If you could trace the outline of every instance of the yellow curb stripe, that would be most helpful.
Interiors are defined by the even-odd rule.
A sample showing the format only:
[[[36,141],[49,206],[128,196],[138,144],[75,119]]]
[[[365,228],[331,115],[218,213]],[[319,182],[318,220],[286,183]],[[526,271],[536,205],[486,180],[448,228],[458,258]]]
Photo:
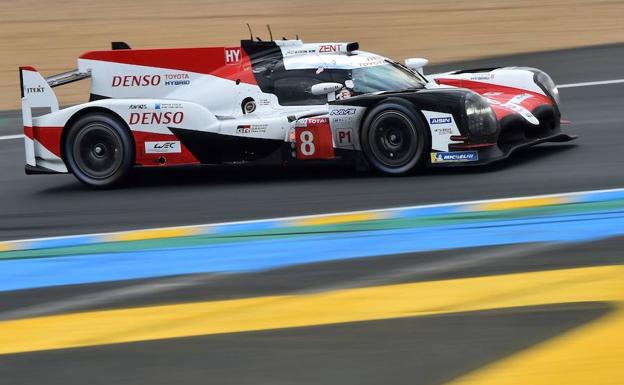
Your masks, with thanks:
[[[571,199],[568,197],[538,197],[540,198],[519,199],[500,201],[487,202],[468,206],[465,211],[494,211],[530,208],[571,203]]]
[[[494,363],[454,381],[448,385],[550,385],[555,384],[578,385],[589,385],[624,384],[624,311],[620,309],[594,322],[587,324],[507,358]]]
[[[0,354],[4,354],[182,337],[285,328],[470,311],[558,303],[593,301],[620,301],[624,299],[624,265],[595,267],[424,282],[340,290],[312,294],[264,297],[76,313],[0,322]]]
[[[294,226],[316,226],[340,224],[358,222],[377,220],[389,218],[393,213],[388,212],[370,212],[366,213],[358,213],[344,214],[330,215],[318,217],[304,218],[292,221],[287,225]]]
[[[9,242],[2,242],[4,243],[0,243],[0,252],[11,251],[12,251],[17,249],[17,245],[15,243]]]
[[[131,241],[155,239],[191,236],[200,234],[200,230],[197,228],[167,228],[163,229],[141,230],[125,232],[116,234],[111,234],[107,236],[105,242],[116,242]]]

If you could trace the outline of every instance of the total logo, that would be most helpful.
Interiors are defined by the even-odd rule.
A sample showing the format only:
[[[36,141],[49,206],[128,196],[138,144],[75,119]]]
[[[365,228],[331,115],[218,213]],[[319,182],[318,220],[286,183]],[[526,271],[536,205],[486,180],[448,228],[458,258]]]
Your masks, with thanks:
[[[453,121],[452,117],[437,117],[433,118],[430,118],[429,120],[430,124],[449,124],[453,122]]]
[[[307,118],[306,121],[307,124],[313,124],[317,125],[321,124],[326,124],[329,122],[327,118]]]
[[[471,162],[479,160],[478,153],[477,151],[466,151],[462,152],[439,152],[431,153],[431,163],[440,163],[463,162]]]
[[[336,116],[355,115],[356,113],[356,109],[354,108],[347,108],[345,109],[335,109],[330,112],[330,115]]]

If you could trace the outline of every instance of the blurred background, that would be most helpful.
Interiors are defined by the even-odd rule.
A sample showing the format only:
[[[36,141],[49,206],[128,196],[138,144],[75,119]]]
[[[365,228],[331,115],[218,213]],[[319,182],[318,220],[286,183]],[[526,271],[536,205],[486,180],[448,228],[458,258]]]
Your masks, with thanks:
[[[111,41],[124,41],[134,48],[231,45],[249,36],[245,23],[250,23],[256,35],[268,39],[266,24],[270,24],[276,37],[294,38],[297,34],[305,41],[358,41],[363,50],[379,53],[401,61],[407,57],[425,57],[436,63],[522,52],[529,52],[619,42],[624,39],[624,2],[595,0],[490,0],[458,1],[451,0],[385,1],[364,0],[328,1],[276,0],[246,1],[185,0],[179,1],[148,0],[130,1],[63,0],[52,2],[33,0],[16,2],[0,1],[0,45],[3,55],[0,77],[0,109],[13,109],[19,106],[18,65],[32,65],[45,75],[74,69],[78,55],[90,50],[108,49]],[[60,90],[61,102],[70,103],[84,100],[86,86],[81,84]]]

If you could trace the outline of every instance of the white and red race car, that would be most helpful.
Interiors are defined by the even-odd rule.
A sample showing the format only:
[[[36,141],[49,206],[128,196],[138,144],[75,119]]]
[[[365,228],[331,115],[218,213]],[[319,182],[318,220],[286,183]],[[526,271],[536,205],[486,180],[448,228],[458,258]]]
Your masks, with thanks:
[[[79,57],[76,70],[44,78],[32,67],[20,67],[27,173],[73,173],[81,182],[98,187],[112,186],[124,180],[134,166],[161,167],[170,165],[239,163],[269,158],[283,163],[325,159],[363,162],[372,168],[386,174],[401,175],[428,166],[483,164],[504,158],[517,149],[543,142],[567,141],[575,138],[561,132],[558,90],[550,77],[538,69],[514,67],[467,70],[427,76],[421,75],[426,59],[407,59],[404,65],[384,57],[359,50],[358,43],[305,43],[300,40],[257,41],[243,39],[240,46],[222,47],[162,49],[131,49],[126,43],[113,43],[113,50],[87,52]],[[90,102],[61,109],[52,87],[91,78]]]

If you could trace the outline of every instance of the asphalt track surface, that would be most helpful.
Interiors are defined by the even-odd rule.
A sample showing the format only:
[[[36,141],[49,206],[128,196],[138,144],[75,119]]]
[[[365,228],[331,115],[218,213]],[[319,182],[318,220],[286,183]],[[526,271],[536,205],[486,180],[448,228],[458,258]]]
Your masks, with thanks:
[[[622,166],[624,162],[620,149],[624,133],[621,126],[624,119],[624,84],[561,89],[564,118],[573,123],[563,129],[570,133],[580,135],[578,140],[564,144],[547,144],[535,147],[498,164],[482,168],[425,171],[423,175],[400,178],[381,177],[334,166],[292,169],[247,167],[207,167],[178,169],[142,170],[137,173],[135,182],[126,188],[112,191],[91,191],[80,184],[70,175],[26,176],[23,171],[24,157],[20,139],[0,141],[0,183],[2,194],[0,201],[0,240],[120,230],[163,226],[192,224],[388,207],[426,203],[446,202],[618,187],[623,184]],[[428,68],[431,73],[451,69],[503,65],[526,65],[544,69],[560,84],[624,78],[624,44],[549,53],[523,55]],[[14,113],[0,115],[1,135],[19,134],[21,124],[19,116]]]
[[[431,170],[415,177],[387,178],[354,172],[348,168],[316,167],[309,169],[241,168],[195,168],[176,170],[141,170],[135,183],[118,191],[90,191],[68,176],[24,176],[21,140],[0,140],[0,239],[9,239],[258,218],[597,189],[624,187],[622,145],[624,139],[624,83],[561,89],[564,118],[573,122],[563,129],[580,137],[576,142],[536,146],[499,164],[477,169]],[[227,384],[442,384],[541,344],[613,312],[611,303],[589,302],[532,306],[502,306],[496,309],[303,327],[244,332],[0,355],[0,383],[100,384],[189,384],[204,383]],[[623,236],[572,244],[527,244],[427,252],[310,264],[247,274],[207,274],[0,292],[0,319],[17,319],[50,314],[288,294],[294,296],[346,287],[372,287],[388,283],[421,282],[596,267],[622,264]],[[624,44],[491,59],[429,69],[436,72],[454,68],[502,65],[527,65],[547,70],[560,85],[624,78]],[[4,135],[20,133],[15,114],[0,115]],[[477,261],[474,256],[486,254],[491,257]],[[579,383],[572,377],[561,383]]]

